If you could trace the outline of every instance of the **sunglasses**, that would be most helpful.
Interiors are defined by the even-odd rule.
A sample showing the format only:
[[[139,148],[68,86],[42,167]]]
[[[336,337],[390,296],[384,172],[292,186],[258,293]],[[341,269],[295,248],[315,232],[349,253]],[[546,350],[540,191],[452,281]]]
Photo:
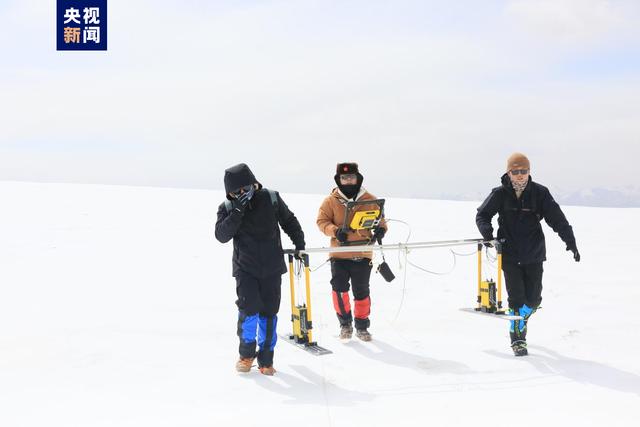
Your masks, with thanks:
[[[246,185],[231,193],[233,196],[238,197],[244,193],[248,193],[255,187],[252,185]]]
[[[357,175],[355,174],[342,174],[341,176],[340,174],[340,179],[346,181],[351,180],[355,180],[357,179]]]
[[[509,172],[513,175],[524,175],[528,174],[529,170],[527,169],[515,169],[517,170],[512,170]]]

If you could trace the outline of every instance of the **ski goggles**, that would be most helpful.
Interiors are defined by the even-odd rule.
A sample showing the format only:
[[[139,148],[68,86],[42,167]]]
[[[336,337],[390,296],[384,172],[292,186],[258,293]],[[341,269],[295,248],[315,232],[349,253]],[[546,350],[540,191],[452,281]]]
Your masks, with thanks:
[[[529,170],[527,169],[513,169],[515,170],[510,170],[510,173],[513,175],[524,175],[528,174]]]
[[[233,192],[231,192],[231,195],[237,198],[238,197],[239,197],[244,193],[250,193],[254,187],[253,185],[246,185]]]

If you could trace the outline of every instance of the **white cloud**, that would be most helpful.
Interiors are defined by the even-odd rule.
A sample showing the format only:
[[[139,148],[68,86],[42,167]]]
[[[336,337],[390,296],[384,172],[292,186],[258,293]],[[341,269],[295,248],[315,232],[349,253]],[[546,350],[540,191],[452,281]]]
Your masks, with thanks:
[[[615,2],[604,0],[512,0],[506,7],[507,16],[513,20],[515,25],[529,32],[536,37],[563,43],[573,44],[597,41],[625,23],[622,9],[616,6]]]
[[[247,161],[275,185],[289,191],[322,191],[330,182],[336,160],[358,160],[367,171],[367,182],[385,192],[399,195],[468,192],[467,186],[484,189],[494,184],[508,154],[517,149],[531,154],[543,178],[579,185],[603,179],[595,174],[565,176],[559,167],[577,156],[593,170],[611,150],[626,147],[640,155],[635,135],[640,134],[640,115],[635,100],[640,98],[640,81],[634,76],[576,81],[554,68],[575,41],[592,44],[611,37],[626,37],[615,23],[624,18],[622,29],[638,15],[620,15],[618,5],[587,0],[584,7],[575,2],[509,2],[506,15],[487,11],[478,1],[445,12],[423,2],[400,2],[391,8],[375,2],[366,14],[358,10],[365,3],[323,2],[261,2],[240,6],[191,8],[177,2],[109,2],[109,51],[101,53],[55,53],[50,13],[33,3],[19,7],[16,20],[0,17],[1,28],[13,34],[24,17],[34,16],[34,37],[0,42],[7,50],[0,68],[0,179],[25,178],[79,181],[209,186],[219,185],[222,170],[234,162]],[[542,41],[544,49],[531,49],[509,22],[570,41],[559,47],[552,37]],[[630,170],[606,166],[605,180],[617,181]],[[423,185],[406,181],[398,173],[389,181],[387,173],[398,165]],[[447,179],[455,169],[464,173],[454,179]]]

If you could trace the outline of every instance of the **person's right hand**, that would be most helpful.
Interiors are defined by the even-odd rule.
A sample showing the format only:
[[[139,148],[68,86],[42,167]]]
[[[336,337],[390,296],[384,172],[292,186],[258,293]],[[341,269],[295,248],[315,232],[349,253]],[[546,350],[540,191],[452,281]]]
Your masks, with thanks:
[[[232,200],[232,206],[234,210],[243,215],[249,202],[250,198],[247,193],[243,193],[243,194],[239,196],[239,197]]]
[[[491,243],[494,239],[492,236],[490,239],[485,239],[490,241],[487,241],[483,242],[483,245],[487,248],[492,248],[495,246]]]
[[[348,238],[347,231],[346,232],[343,228],[339,228],[336,230],[336,234],[335,236],[337,240],[341,243],[345,243],[346,242]]]

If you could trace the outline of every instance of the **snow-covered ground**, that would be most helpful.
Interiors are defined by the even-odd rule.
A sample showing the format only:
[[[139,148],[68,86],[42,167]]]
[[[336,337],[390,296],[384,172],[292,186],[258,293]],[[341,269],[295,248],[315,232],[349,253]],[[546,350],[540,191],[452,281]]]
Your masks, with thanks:
[[[530,426],[534,425],[637,426],[640,413],[640,366],[638,257],[640,253],[640,209],[563,208],[575,231],[583,262],[575,263],[558,237],[545,225],[549,260],[545,265],[543,308],[530,321],[528,358],[514,358],[508,344],[508,322],[459,312],[458,308],[475,304],[476,259],[472,256],[458,256],[452,274],[438,276],[399,264],[396,254],[386,253],[397,279],[389,285],[376,274],[372,275],[372,343],[337,341],[338,327],[330,300],[329,269],[327,264],[311,275],[315,340],[335,353],[317,358],[281,340],[276,348],[275,377],[264,377],[256,371],[243,375],[233,371],[237,353],[235,289],[230,273],[231,244],[221,245],[212,237],[215,212],[224,195],[215,191],[0,182],[0,426],[268,426],[496,425]],[[474,221],[476,203],[398,199],[387,199],[387,217],[408,222],[412,228],[411,241],[478,237]],[[323,195],[282,195],[304,225],[308,247],[328,244],[315,227],[315,215]],[[447,248],[411,252],[410,261],[426,269],[446,273],[453,266],[453,256]],[[290,331],[288,279],[283,275],[283,293],[279,332]],[[391,222],[386,244],[406,240],[407,226]],[[473,253],[474,247],[455,248],[459,254]],[[321,265],[323,256],[314,256],[312,266]]]

